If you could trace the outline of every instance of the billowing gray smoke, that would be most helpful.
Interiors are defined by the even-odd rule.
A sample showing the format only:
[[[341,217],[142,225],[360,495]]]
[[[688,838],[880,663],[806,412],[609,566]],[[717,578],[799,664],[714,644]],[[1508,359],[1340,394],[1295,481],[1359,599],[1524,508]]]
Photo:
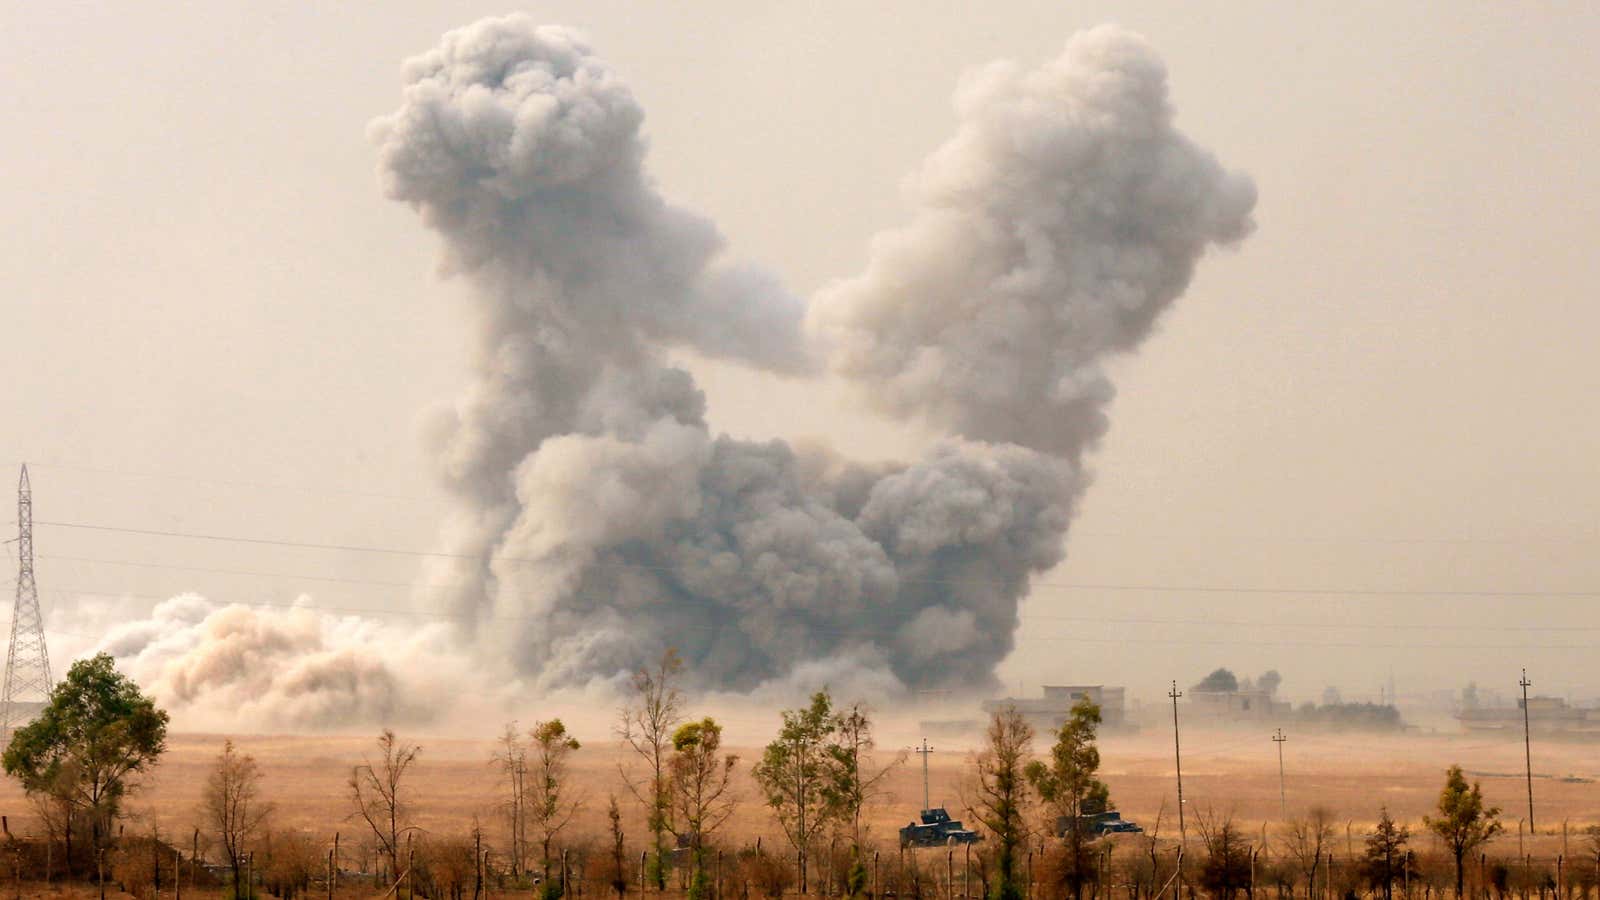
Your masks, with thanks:
[[[438,48],[407,63],[403,105],[373,125],[387,194],[414,207],[444,241],[446,270],[470,280],[477,337],[473,387],[430,427],[442,473],[460,504],[446,531],[448,608],[476,624],[476,642],[503,652],[518,672],[544,688],[612,678],[675,645],[702,686],[745,691],[825,662],[836,685],[856,674],[902,686],[987,685],[1009,649],[1030,576],[1057,564],[1083,481],[1080,456],[1104,430],[1111,388],[1100,366],[1109,355],[1133,349],[1185,286],[1205,249],[1248,234],[1255,190],[1173,129],[1161,62],[1138,37],[1110,27],[1075,36],[1059,58],[1034,71],[997,63],[969,77],[957,95],[960,131],[928,159],[916,181],[917,214],[906,227],[877,237],[866,272],[825,289],[808,308],[760,269],[727,260],[719,231],[704,218],[666,203],[644,172],[643,111],[618,78],[576,34],[513,15],[450,32]],[[919,462],[865,467],[824,453],[713,435],[691,375],[666,359],[673,347],[801,378],[828,370],[854,382],[886,413],[924,422],[948,434]]]

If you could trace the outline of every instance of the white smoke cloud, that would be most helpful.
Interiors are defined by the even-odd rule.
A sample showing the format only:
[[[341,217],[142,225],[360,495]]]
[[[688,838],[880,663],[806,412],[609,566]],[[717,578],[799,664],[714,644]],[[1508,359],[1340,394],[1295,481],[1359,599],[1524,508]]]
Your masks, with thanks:
[[[907,226],[876,236],[866,271],[824,289],[811,304],[810,325],[829,344],[833,370],[858,384],[865,401],[890,415],[923,420],[973,439],[1010,442],[1074,458],[1104,433],[1112,386],[1100,367],[1107,356],[1131,350],[1148,335],[1157,317],[1187,287],[1196,263],[1209,245],[1234,243],[1249,233],[1256,189],[1246,176],[1226,170],[1174,128],[1163,63],[1142,38],[1105,25],[1072,37],[1061,56],[1031,71],[1011,62],[996,62],[966,76],[954,100],[961,123],[956,135],[927,159],[911,184],[917,211]]]
[[[146,618],[111,626],[94,652],[110,652],[157,701],[188,726],[274,730],[362,726],[423,721],[446,695],[455,667],[448,662],[457,655],[443,628],[397,628],[354,616],[336,616],[307,607],[263,608],[215,603],[192,593],[159,602]]]
[[[928,687],[987,688],[1011,646],[1030,578],[1057,564],[1085,480],[1081,456],[1104,431],[1112,389],[1102,367],[1109,356],[1133,350],[1186,285],[1206,249],[1249,233],[1255,188],[1175,130],[1161,61],[1139,37],[1108,27],[1074,36],[1061,56],[1035,69],[999,62],[969,75],[955,97],[961,128],[920,167],[911,222],[874,239],[866,271],[827,287],[807,307],[763,270],[731,259],[714,224],[661,198],[644,167],[643,112],[629,90],[578,34],[511,15],[461,28],[406,65],[401,107],[371,125],[383,188],[441,236],[445,272],[468,281],[475,340],[470,387],[425,429],[455,508],[441,532],[446,558],[424,575],[420,601],[460,623],[448,648],[433,630],[410,635],[401,658],[479,659],[491,678],[522,680],[535,696],[584,694],[612,684],[671,645],[684,655],[692,681],[712,695],[772,697],[826,685],[881,698]],[[178,597],[106,641],[177,704],[216,703],[291,724],[410,716],[427,707],[390,650],[376,657],[365,624],[296,610],[269,613]],[[713,433],[692,376],[668,360],[677,347],[792,377],[815,377],[825,365],[885,414],[926,422],[944,435],[921,460],[858,464],[817,447],[742,441]]]

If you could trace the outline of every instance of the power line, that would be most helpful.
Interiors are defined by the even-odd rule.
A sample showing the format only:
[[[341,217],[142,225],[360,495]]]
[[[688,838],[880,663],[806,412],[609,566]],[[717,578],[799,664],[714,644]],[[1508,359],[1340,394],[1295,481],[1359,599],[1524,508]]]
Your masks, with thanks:
[[[1591,652],[1593,644],[1469,644],[1424,642],[1380,643],[1352,641],[1265,640],[1120,637],[1095,638],[1078,635],[1045,635],[1028,633],[1013,636],[1017,643],[1044,643],[1121,644],[1237,647],[1244,646],[1342,649],[1533,650]],[[546,617],[521,615],[484,615],[412,609],[380,609],[329,605],[313,601],[219,600],[206,597],[206,601],[220,607],[233,606],[311,610],[359,616],[387,616],[462,622],[466,624],[546,622]],[[772,608],[765,611],[772,615],[798,621],[808,633],[841,638],[892,639],[900,636],[900,632],[888,629],[844,628],[820,627],[806,620],[804,611]],[[62,596],[93,597],[163,601],[185,593],[201,594],[194,591],[182,591],[164,595],[86,590],[68,587],[50,589]],[[691,622],[674,622],[672,627],[695,630],[720,631],[732,626],[728,624],[704,625]],[[678,608],[696,603],[686,597],[674,601]],[[697,604],[711,611],[721,609],[708,601]],[[1105,624],[1121,624],[1108,619]]]
[[[1112,624],[1196,627],[1295,628],[1383,630],[1529,632],[1600,632],[1600,626],[1525,626],[1497,624],[1411,623],[1354,622],[1348,623],[1202,618],[1114,617],[1036,613],[1023,613],[1018,616],[1024,621],[1036,620]],[[366,579],[295,572],[279,572],[165,564],[103,558],[54,555],[40,555],[40,559],[178,572],[191,572],[277,579],[296,579],[366,586],[412,589],[432,589],[449,587],[449,583]]]
[[[1585,599],[1600,599],[1600,590],[1572,591],[1531,590],[1385,589],[1322,588],[1297,586],[1279,587],[1069,582],[1032,581],[1030,587],[1070,590],[1096,590],[1126,592],[1239,594],[1390,597],[1401,596],[1445,597]],[[477,561],[486,559],[480,554],[310,542],[152,529],[132,528],[73,522],[41,521],[37,525],[90,531],[315,550]],[[677,572],[681,567],[661,564],[597,561],[586,564],[592,568]],[[900,578],[903,583],[967,585],[971,580]],[[494,561],[538,565],[549,561],[522,557],[495,556]]]
[[[1069,537],[1160,542],[1190,541],[1194,540],[1293,544],[1481,545],[1572,544],[1600,544],[1600,535],[1565,536],[1543,535],[1524,537],[1485,537],[1461,535],[1429,536],[1403,535],[1334,535],[1232,534],[1209,530],[1203,533],[1138,533],[1074,529]],[[30,460],[28,464],[41,468],[111,475],[127,478],[161,480],[184,483],[242,488],[280,493],[287,491],[318,496],[332,494],[429,504],[440,502],[446,495],[434,497],[307,484],[303,482],[279,483],[231,479],[204,478],[165,472],[134,471],[59,461]]]
[[[58,462],[41,462],[32,459],[28,464],[40,468],[114,475],[123,477],[161,480],[206,485],[247,488],[278,493],[288,491],[319,496],[331,494],[422,503],[431,503],[436,501],[427,497],[303,484],[280,484],[227,479],[211,479],[167,473],[141,472],[89,466]]]
[[[1451,625],[1447,623],[1377,623],[1373,621],[1353,621],[1349,623],[1325,623],[1319,621],[1245,620],[1234,618],[1099,617],[1095,615],[1060,615],[1056,613],[1022,613],[1017,617],[1023,621],[1075,621],[1089,625],[1152,625],[1185,628],[1281,628],[1358,629],[1365,631],[1514,631],[1518,633],[1593,633],[1600,630],[1600,626],[1484,625]],[[198,572],[210,575],[239,575],[256,578],[297,578],[309,581],[328,581],[342,585],[377,586],[381,588],[438,589],[449,588],[445,583],[415,583],[411,581],[384,581],[367,578],[346,578],[295,572],[263,572],[241,569],[218,569],[201,565],[169,565],[129,560],[74,556],[41,556],[46,559],[157,570],[161,572]],[[501,592],[498,597],[519,597],[527,595]],[[141,599],[164,599],[141,594]],[[93,596],[102,596],[94,591],[82,591]]]

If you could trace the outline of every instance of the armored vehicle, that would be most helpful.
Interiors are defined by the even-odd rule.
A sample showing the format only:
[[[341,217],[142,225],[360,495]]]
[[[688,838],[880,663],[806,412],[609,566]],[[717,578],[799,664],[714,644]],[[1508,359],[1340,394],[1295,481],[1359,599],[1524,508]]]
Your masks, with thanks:
[[[1119,812],[1115,810],[1080,816],[1082,832],[1096,837],[1116,833],[1143,833],[1142,827],[1131,821],[1122,819]],[[1056,818],[1055,830],[1057,837],[1065,837],[1068,833],[1070,822],[1066,816]]]
[[[964,828],[961,821],[952,820],[945,808],[924,809],[920,813],[921,823],[913,822],[899,830],[901,848],[922,847],[977,843],[983,838],[975,831]]]

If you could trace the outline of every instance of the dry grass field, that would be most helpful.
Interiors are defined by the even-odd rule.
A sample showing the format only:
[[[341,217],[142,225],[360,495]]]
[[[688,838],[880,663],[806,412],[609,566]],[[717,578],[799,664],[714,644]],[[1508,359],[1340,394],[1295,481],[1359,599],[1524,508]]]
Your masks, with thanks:
[[[1396,819],[1418,824],[1435,802],[1446,766],[1456,761],[1482,783],[1487,801],[1501,807],[1508,829],[1496,849],[1514,854],[1518,823],[1527,810],[1522,743],[1511,739],[1293,733],[1285,749],[1289,814],[1315,804],[1327,806],[1357,836],[1385,804]],[[359,822],[352,821],[345,783],[351,768],[374,750],[373,736],[279,736],[235,736],[262,766],[265,792],[277,806],[274,826],[357,839]],[[1230,815],[1252,834],[1280,820],[1277,754],[1268,732],[1195,731],[1184,734],[1184,791],[1189,818],[1201,810]],[[491,841],[501,834],[492,739],[401,734],[424,748],[408,784],[416,823],[432,835],[463,835],[480,818]],[[1528,852],[1558,852],[1563,820],[1575,832],[1600,818],[1600,748],[1583,744],[1535,743],[1534,757],[1537,842]],[[222,740],[221,735],[179,734],[171,737],[168,752],[128,804],[130,829],[147,829],[151,820],[167,835],[188,835],[196,823],[201,788]],[[1164,804],[1163,837],[1176,834],[1171,734],[1148,733],[1102,739],[1103,775],[1124,815],[1150,828]],[[590,738],[575,756],[575,779],[588,802],[568,832],[573,843],[598,839],[605,829],[604,810],[609,792],[626,797],[618,767],[633,764],[608,734]],[[873,837],[888,844],[922,804],[921,759],[911,755],[889,778],[887,794],[869,811]],[[740,748],[742,805],[725,830],[729,843],[780,839],[747,773],[760,748]],[[945,739],[929,763],[932,800],[960,817],[970,750]],[[0,778],[0,810],[25,835],[38,826],[16,782]],[[623,803],[630,842],[643,834],[643,817],[636,805]]]

